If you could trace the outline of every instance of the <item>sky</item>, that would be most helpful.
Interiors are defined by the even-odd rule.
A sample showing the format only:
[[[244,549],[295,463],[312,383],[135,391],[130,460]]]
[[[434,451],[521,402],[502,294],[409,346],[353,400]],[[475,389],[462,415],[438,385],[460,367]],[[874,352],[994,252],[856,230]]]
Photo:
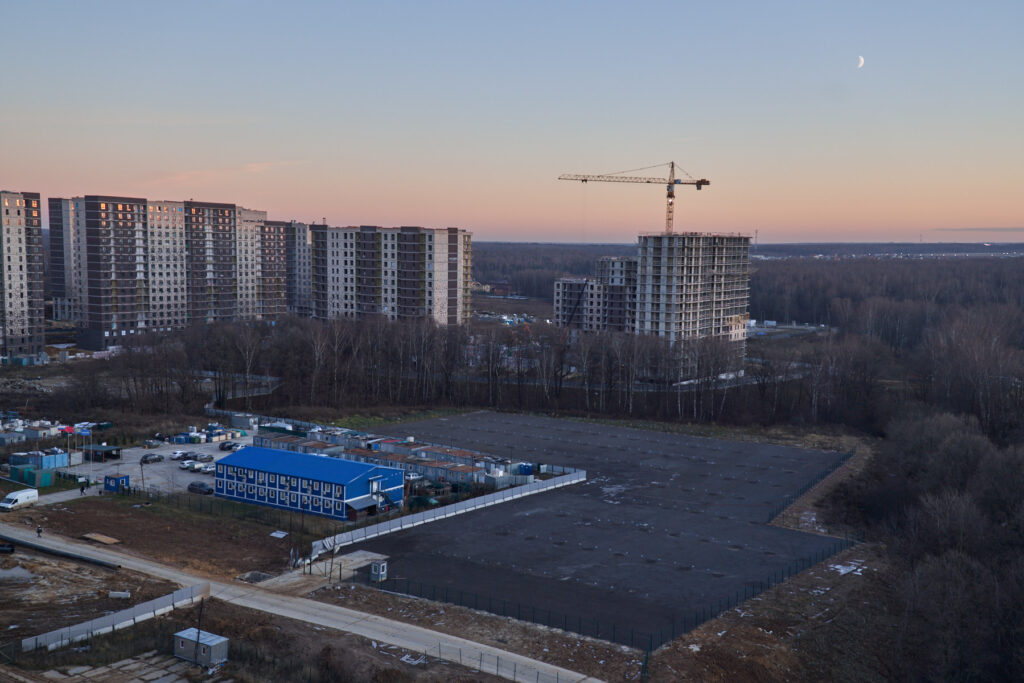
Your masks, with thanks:
[[[675,229],[756,234],[760,243],[823,241],[1024,241],[1024,1],[740,2],[377,1],[373,2],[116,2],[0,2],[0,189],[39,191],[44,197],[98,194],[227,202],[268,211],[269,217],[350,225],[463,226],[479,241],[632,242],[639,233],[662,231],[666,194],[660,185],[560,182],[560,173],[610,173],[674,161],[687,173],[712,182],[699,193],[684,185],[677,193]],[[666,166],[640,175],[667,175]]]

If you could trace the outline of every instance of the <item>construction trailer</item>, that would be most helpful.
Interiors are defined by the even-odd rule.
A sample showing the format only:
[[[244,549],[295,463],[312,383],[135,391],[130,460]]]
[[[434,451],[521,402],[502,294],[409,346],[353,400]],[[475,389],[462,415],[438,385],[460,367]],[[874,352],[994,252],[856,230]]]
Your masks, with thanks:
[[[215,495],[221,498],[337,519],[351,520],[402,507],[404,474],[402,469],[332,457],[257,447],[245,447],[217,461],[215,476]]]
[[[229,640],[225,637],[199,630],[193,627],[174,634],[173,652],[175,656],[195,664],[208,668],[227,661]]]

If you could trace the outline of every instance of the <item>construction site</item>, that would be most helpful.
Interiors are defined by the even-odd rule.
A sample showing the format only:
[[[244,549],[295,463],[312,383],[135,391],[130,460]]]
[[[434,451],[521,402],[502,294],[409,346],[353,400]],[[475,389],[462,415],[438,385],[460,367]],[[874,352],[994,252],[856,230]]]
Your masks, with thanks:
[[[663,232],[638,235],[637,257],[605,257],[599,261],[594,278],[560,278],[554,284],[554,322],[561,327],[589,332],[612,331],[658,336],[672,345],[688,342],[714,340],[728,347],[731,360],[714,371],[742,373],[748,316],[750,235],[674,231],[675,191],[679,185],[692,185],[698,190],[711,184],[707,179],[676,178],[677,165],[670,161],[668,178],[624,175],[633,171],[601,175],[565,174],[559,179],[586,182],[663,184],[667,187],[665,228]],[[692,353],[682,353],[677,380],[696,377],[705,372]]]
[[[5,559],[2,587],[11,598],[1,624],[12,636],[2,650],[9,662],[34,667],[65,661],[64,674],[78,666],[107,667],[99,642],[117,641],[108,651],[119,662],[141,654],[154,672],[174,665],[147,652],[165,652],[173,630],[193,626],[199,604],[185,603],[137,631],[138,635],[90,635],[88,653],[65,646],[47,656],[14,650],[11,644],[155,599],[169,592],[209,582],[209,614],[233,614],[217,635],[244,642],[266,640],[259,654],[242,645],[223,673],[281,666],[311,678],[331,638],[350,630],[346,646],[367,671],[390,671],[401,680],[484,680],[490,675],[515,680],[631,679],[643,673],[657,680],[651,658],[741,605],[763,601],[779,584],[845,552],[850,543],[815,530],[797,531],[769,523],[797,494],[847,461],[846,453],[675,435],[593,423],[481,411],[401,425],[402,439],[335,430],[333,439],[425,452],[428,458],[487,459],[506,471],[511,463],[534,463],[537,472],[554,467],[573,483],[523,496],[515,491],[544,483],[526,484],[495,492],[496,504],[461,502],[462,515],[440,509],[418,514],[426,523],[402,526],[416,514],[383,523],[370,519],[348,531],[329,519],[263,516],[258,506],[187,495],[61,495],[65,500],[6,513],[1,531],[17,550]],[[269,639],[267,612],[297,619],[293,628],[315,636],[299,666]],[[423,630],[396,639],[362,625],[367,612]],[[269,435],[263,442],[302,448],[311,440]],[[364,449],[397,463],[412,456]],[[47,557],[46,547],[59,548],[72,556]],[[326,605],[357,612],[321,613]]]

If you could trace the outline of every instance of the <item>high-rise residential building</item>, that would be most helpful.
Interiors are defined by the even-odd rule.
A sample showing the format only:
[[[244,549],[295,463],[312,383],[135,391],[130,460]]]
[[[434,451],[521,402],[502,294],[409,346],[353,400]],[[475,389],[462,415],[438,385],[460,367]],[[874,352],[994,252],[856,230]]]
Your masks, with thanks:
[[[146,262],[149,281],[149,293],[147,327],[150,331],[164,332],[184,327],[188,319],[188,302],[187,293],[188,281],[184,202],[178,201],[148,201],[146,214],[147,224]]]
[[[444,326],[461,324],[469,319],[469,284],[471,276],[471,233],[457,228],[431,229],[416,227],[385,228],[373,226],[349,227],[313,226],[313,272],[312,283],[314,316],[322,319],[341,318],[363,319],[377,315],[389,320],[429,318]]]
[[[261,230],[259,292],[260,317],[264,319],[276,318],[287,314],[287,260],[285,223],[265,220]]]
[[[603,329],[618,331],[633,331],[636,302],[638,260],[634,257],[603,257],[598,262],[597,279],[605,285],[605,300],[603,308]]]
[[[295,221],[278,223],[284,227],[286,258],[287,313],[307,317],[313,315],[312,288],[312,231],[310,225]]]
[[[186,239],[188,284],[189,322],[193,324],[204,324],[235,320],[238,313],[236,251],[236,208],[233,204],[190,201],[184,203]]]
[[[90,195],[68,199],[53,198],[49,201],[51,234],[50,254],[55,317],[77,321],[81,347],[96,350],[121,343],[125,338],[146,332],[165,332],[194,324],[278,316],[284,312],[285,259],[283,230],[267,229],[266,213],[229,204],[186,201],[157,201],[138,198]]]
[[[592,278],[561,278],[555,282],[554,297],[554,322],[559,326],[590,331],[608,330],[633,333],[635,312],[637,257],[604,257],[598,261],[597,276]]]
[[[75,293],[81,289],[82,270],[79,265],[80,252],[75,247],[76,203],[69,199],[52,198],[48,200],[49,216],[49,272],[50,294],[52,302],[52,319],[59,321],[73,321],[77,319],[78,311],[75,305],[76,298]]]
[[[31,192],[0,191],[0,265],[3,269],[0,275],[0,354],[6,357],[39,354],[44,348],[43,324],[43,243],[40,194]]]
[[[635,329],[637,333],[662,336],[673,342],[689,338],[714,337],[741,342],[745,340],[749,300],[749,236],[699,233],[641,235],[639,239]]]
[[[89,195],[71,200],[79,204],[75,213],[74,246],[79,252],[82,271],[81,286],[77,294],[79,342],[84,348],[99,349],[119,343],[122,338],[146,331],[149,311],[149,293],[146,251],[147,225],[147,201],[141,198]]]
[[[597,278],[563,278],[555,282],[554,318],[557,325],[593,331],[608,329],[660,336],[672,343],[711,337],[734,343],[741,359],[745,340],[749,300],[749,236],[699,233],[659,234],[639,235],[637,258],[604,258],[598,265]]]
[[[265,211],[258,211],[238,207],[236,213],[237,223],[235,233],[235,243],[237,270],[237,318],[243,320],[253,320],[260,318],[261,310],[259,295],[261,289],[262,271],[261,244],[267,215]]]

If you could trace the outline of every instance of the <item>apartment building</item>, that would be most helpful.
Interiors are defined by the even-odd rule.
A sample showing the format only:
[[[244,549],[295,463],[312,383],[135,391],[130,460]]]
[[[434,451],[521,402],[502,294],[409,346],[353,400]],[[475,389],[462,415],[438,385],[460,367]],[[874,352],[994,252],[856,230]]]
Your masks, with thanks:
[[[633,332],[635,310],[637,261],[636,257],[604,257],[598,261],[597,276],[592,278],[561,278],[555,282],[554,295],[554,321],[558,326],[595,332],[605,330]]]
[[[286,270],[286,308],[288,313],[309,318],[313,313],[312,290],[312,245],[313,239],[312,226],[296,221],[274,223],[283,227],[285,238]]]
[[[59,321],[73,321],[77,319],[78,313],[75,293],[81,289],[82,270],[79,264],[79,251],[74,248],[76,223],[75,213],[76,203],[69,199],[51,198],[48,201],[49,227],[49,280],[52,304],[52,319]]]
[[[562,278],[554,284],[554,318],[557,325],[590,331],[613,330],[661,336],[673,344],[681,341],[713,337],[735,344],[740,359],[744,349],[749,299],[749,236],[699,233],[659,234],[639,235],[637,257],[600,259],[596,278]]]
[[[607,286],[597,278],[561,278],[555,282],[554,297],[554,321],[557,326],[590,331],[599,331],[605,329],[606,310],[605,305]]]
[[[471,276],[471,233],[457,228],[435,229],[416,227],[385,228],[376,226],[344,227],[313,226],[312,252],[313,270],[312,274],[313,316],[323,319],[340,318],[363,319],[377,315],[389,320],[430,318],[443,325],[461,324],[469,318],[469,283]]]
[[[163,332],[183,328],[187,323],[189,314],[187,292],[188,285],[187,260],[184,201],[148,201],[146,214],[147,228],[147,239],[145,253],[149,284],[148,316],[145,316],[145,327],[152,331]]]
[[[237,273],[236,286],[237,318],[241,320],[254,320],[259,318],[261,314],[260,297],[263,261],[260,251],[267,215],[265,211],[252,210],[238,207],[236,211],[237,222],[235,233],[235,246]]]
[[[43,329],[43,252],[41,206],[40,194],[31,192],[0,191],[0,266],[3,270],[0,276],[0,355],[7,357],[39,354],[43,349],[44,344]]]
[[[280,222],[265,220],[261,229],[259,290],[258,299],[260,310],[259,317],[263,319],[276,318],[287,314],[287,244],[284,224]]]
[[[667,338],[671,342],[687,339],[711,336],[737,342],[745,341],[749,299],[749,236],[700,233],[645,234],[639,237],[635,329],[637,334],[653,334]]]
[[[618,331],[633,331],[636,301],[638,260],[632,257],[603,257],[598,262],[597,279],[605,285],[603,311],[603,329]]]
[[[188,299],[191,324],[204,324],[235,320],[238,315],[236,253],[236,224],[237,212],[235,204],[190,201],[184,203],[187,257]]]
[[[99,351],[139,333],[171,331],[189,325],[243,319],[260,319],[285,313],[285,231],[267,227],[266,213],[229,204],[188,201],[160,201],[128,197],[89,195],[68,199],[50,198],[50,259],[55,318],[77,321],[81,347]]]

